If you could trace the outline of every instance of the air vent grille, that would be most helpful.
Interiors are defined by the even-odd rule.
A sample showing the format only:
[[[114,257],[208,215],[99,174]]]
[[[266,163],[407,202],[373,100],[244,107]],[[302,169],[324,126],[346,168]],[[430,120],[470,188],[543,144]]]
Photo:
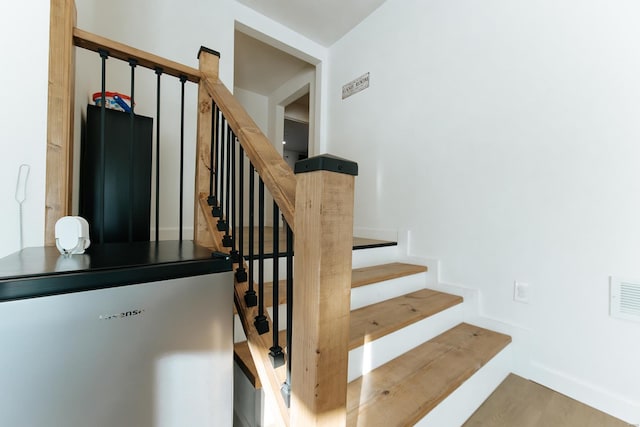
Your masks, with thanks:
[[[631,320],[640,321],[640,280],[628,280],[612,277],[611,280],[611,316]]]

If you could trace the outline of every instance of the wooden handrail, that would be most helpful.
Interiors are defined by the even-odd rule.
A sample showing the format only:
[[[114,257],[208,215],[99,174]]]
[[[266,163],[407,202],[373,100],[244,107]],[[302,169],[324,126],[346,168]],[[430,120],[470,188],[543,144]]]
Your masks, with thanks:
[[[265,184],[278,206],[285,219],[293,230],[295,219],[295,208],[296,178],[291,169],[253,120],[221,81],[203,77],[201,82],[220,109],[238,139],[246,154]]]
[[[153,70],[161,67],[164,73],[177,77],[186,76],[188,80],[196,83],[200,82],[201,74],[199,70],[170,60],[129,46],[94,34],[74,27],[73,32],[74,44],[79,47],[96,52],[102,49],[107,50],[110,56],[125,61],[132,59],[136,59],[139,65]]]

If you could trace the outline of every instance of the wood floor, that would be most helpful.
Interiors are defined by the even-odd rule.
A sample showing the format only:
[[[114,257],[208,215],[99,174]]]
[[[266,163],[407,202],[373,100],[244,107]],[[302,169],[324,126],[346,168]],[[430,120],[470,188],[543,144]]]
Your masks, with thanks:
[[[462,427],[609,427],[629,427],[629,424],[619,420],[538,384],[511,374],[505,380]]]

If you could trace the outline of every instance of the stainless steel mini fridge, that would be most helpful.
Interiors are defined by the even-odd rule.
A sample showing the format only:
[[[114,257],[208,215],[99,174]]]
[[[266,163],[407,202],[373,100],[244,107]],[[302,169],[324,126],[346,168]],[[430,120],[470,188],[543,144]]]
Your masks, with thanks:
[[[204,427],[232,425],[233,388],[232,307],[233,276],[230,271],[196,275],[156,272],[141,283],[112,285],[110,273],[124,279],[141,274],[139,270],[168,267],[163,264],[150,266],[144,263],[126,273],[121,269],[96,267],[90,256],[71,259],[59,258],[48,278],[58,280],[65,293],[55,294],[60,287],[56,286],[51,290],[45,282],[25,284],[31,276],[25,275],[13,280],[13,288],[0,286],[0,329],[0,425],[4,427]],[[92,276],[93,285],[88,282],[70,291],[64,288],[65,276],[70,284],[79,279],[73,275],[86,274]],[[46,295],[32,294],[17,299],[5,298],[21,286]],[[164,280],[157,276],[183,276]]]

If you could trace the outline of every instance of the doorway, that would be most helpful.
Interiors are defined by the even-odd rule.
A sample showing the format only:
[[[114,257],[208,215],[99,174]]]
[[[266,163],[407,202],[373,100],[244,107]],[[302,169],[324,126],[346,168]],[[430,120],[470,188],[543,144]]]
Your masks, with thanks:
[[[283,157],[289,166],[293,169],[297,161],[308,158],[309,154],[309,95],[308,93],[284,107],[283,140]]]
[[[317,64],[310,62],[308,58],[293,49],[287,49],[284,45],[237,24],[234,43],[234,95],[278,151],[284,156],[284,150],[297,152],[295,155],[288,153],[293,165],[300,155],[307,156],[316,154],[317,128],[315,124],[318,120],[317,114],[320,110],[314,105],[318,102],[317,91]],[[306,142],[285,137],[285,118],[297,123],[287,127],[296,128],[294,132],[297,136],[301,132],[299,128],[306,124]],[[285,147],[282,141],[288,142],[290,147]]]

